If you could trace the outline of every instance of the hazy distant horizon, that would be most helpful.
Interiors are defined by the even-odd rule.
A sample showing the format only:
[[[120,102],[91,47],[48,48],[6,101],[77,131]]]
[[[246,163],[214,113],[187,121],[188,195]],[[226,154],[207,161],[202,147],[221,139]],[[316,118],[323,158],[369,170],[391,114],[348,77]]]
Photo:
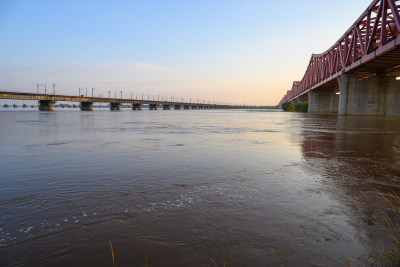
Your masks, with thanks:
[[[6,37],[0,44],[0,90],[36,91],[35,83],[57,83],[57,92],[64,94],[77,94],[78,88],[95,88],[95,95],[105,94],[109,91],[123,91],[127,95],[133,94],[158,95],[251,105],[276,105],[295,80],[300,80],[304,74],[312,53],[323,53],[347,30],[366,8],[370,4],[369,0],[358,0],[350,2],[342,0],[335,2],[335,6],[347,6],[339,12],[330,10],[324,1],[287,2],[257,1],[201,1],[197,2],[171,1],[112,1],[14,1],[6,0],[0,2],[0,33]]]

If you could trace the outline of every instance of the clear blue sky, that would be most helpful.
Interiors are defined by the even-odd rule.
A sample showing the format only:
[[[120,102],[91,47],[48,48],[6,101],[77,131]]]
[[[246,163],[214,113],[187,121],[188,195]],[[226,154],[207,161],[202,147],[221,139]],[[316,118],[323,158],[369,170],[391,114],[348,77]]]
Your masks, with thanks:
[[[86,88],[96,87],[95,93],[105,95],[108,90],[123,90],[125,95],[140,93],[238,103],[261,105],[276,105],[285,92],[290,89],[293,80],[301,80],[311,54],[324,52],[341,36],[370,4],[370,0],[339,0],[332,2],[314,0],[294,1],[237,1],[231,0],[215,1],[86,1],[0,0],[0,90],[15,90],[34,92],[36,83],[57,83],[58,93],[77,94],[79,87]]]

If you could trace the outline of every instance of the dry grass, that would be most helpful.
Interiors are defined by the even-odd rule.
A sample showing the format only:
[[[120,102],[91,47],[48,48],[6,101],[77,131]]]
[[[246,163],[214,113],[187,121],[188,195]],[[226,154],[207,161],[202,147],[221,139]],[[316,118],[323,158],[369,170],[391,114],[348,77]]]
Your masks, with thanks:
[[[111,252],[113,262],[113,266],[115,267],[115,260],[114,253],[112,245],[112,244],[109,240],[109,244]],[[146,265],[147,267],[147,264]]]
[[[387,247],[378,247],[374,253],[366,251],[366,256],[363,256],[349,259],[347,266],[352,266],[352,264],[368,266],[400,266],[400,196],[395,192],[383,193],[376,189],[375,190],[380,196],[389,206],[390,210],[386,212],[382,210],[381,213],[380,219],[374,221],[375,224],[389,237],[392,242],[392,245]],[[355,200],[355,201],[361,208],[369,213],[373,212],[370,207],[366,206]]]
[[[400,211],[400,199],[399,195],[395,192],[389,192],[386,197],[381,191],[376,190],[389,206],[390,206],[392,215],[390,216],[385,212],[381,212],[383,216],[381,221],[377,222],[377,224],[388,236],[393,242],[393,247],[381,248],[378,250],[379,259],[390,266],[400,266]]]

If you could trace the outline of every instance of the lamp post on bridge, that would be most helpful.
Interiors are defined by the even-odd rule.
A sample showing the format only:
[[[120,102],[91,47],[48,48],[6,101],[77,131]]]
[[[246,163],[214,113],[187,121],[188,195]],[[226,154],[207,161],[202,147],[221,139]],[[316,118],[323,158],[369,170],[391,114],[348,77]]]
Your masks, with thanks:
[[[37,94],[39,94],[39,90],[40,86],[44,86],[44,84],[36,84],[37,88]]]
[[[111,91],[108,91],[109,98],[111,98],[110,95]]]
[[[122,95],[123,91],[120,91],[121,95],[121,99],[122,99]]]
[[[51,84],[53,85],[53,93],[55,96],[55,88],[56,84],[55,83]]]

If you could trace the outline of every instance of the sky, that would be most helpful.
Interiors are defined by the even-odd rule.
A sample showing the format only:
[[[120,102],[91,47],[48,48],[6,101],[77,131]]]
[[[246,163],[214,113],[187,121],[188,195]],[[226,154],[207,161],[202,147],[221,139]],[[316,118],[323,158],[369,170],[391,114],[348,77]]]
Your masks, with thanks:
[[[258,105],[276,105],[291,86],[294,80],[301,80],[304,74],[312,53],[321,53],[330,48],[347,30],[370,4],[371,0],[344,0],[328,1],[314,0],[292,1],[248,0],[244,1],[226,0],[154,1],[92,0],[0,0],[0,90],[30,92],[37,92],[36,84],[47,84],[47,88],[56,83],[56,93],[77,95],[80,88],[94,89],[94,96],[108,96],[108,90],[112,93],[123,91],[123,97],[150,96],[170,97],[235,104]],[[42,85],[40,92],[45,92]]]

